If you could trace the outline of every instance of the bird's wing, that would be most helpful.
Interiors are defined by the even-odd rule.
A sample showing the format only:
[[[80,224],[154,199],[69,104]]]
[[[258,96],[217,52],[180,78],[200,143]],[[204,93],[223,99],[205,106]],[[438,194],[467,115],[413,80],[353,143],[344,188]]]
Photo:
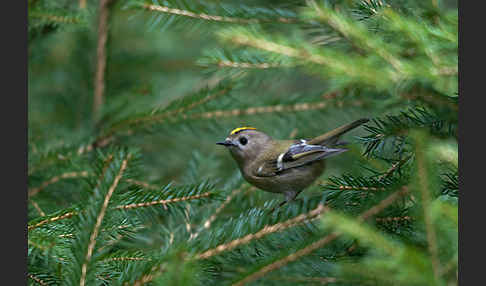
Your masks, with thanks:
[[[286,170],[302,166],[343,152],[348,150],[347,149],[335,148],[329,148],[325,146],[317,145],[310,145],[304,142],[291,145],[286,151],[281,153],[275,158],[269,158],[265,160],[256,168],[255,175],[261,177],[268,177],[277,175]]]

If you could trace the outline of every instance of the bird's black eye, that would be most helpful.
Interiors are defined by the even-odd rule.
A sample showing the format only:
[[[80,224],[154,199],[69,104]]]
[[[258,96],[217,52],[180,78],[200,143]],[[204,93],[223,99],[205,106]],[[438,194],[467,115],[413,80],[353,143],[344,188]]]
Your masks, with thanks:
[[[246,145],[248,141],[247,138],[243,137],[242,136],[239,140],[239,141],[242,145]]]

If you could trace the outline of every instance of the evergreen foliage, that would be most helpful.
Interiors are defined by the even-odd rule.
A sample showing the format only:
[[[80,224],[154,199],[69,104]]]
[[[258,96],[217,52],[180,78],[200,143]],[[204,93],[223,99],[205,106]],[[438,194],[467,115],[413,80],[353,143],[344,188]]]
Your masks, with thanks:
[[[28,123],[28,285],[458,285],[458,177],[457,143],[458,77],[458,26],[457,3],[453,1],[352,0],[302,1],[182,1],[178,0],[74,1],[29,0]],[[229,131],[240,126],[254,126],[275,138],[310,138],[364,116],[372,120],[346,136],[350,151],[328,160],[327,168],[320,180],[299,195],[299,199],[271,212],[283,197],[258,190],[244,181],[228,153],[214,144],[227,136]],[[102,102],[93,98],[101,90]]]

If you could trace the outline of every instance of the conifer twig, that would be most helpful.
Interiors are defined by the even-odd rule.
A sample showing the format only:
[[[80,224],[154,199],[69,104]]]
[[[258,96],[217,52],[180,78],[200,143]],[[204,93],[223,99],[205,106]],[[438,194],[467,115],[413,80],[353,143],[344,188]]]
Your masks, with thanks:
[[[62,179],[85,177],[89,176],[89,173],[86,171],[83,171],[79,172],[69,172],[53,177],[47,181],[43,182],[39,187],[29,189],[28,194],[29,197],[36,195],[39,192],[48,186],[61,180]]]
[[[149,273],[145,275],[144,275],[139,279],[134,282],[133,286],[140,286],[153,280],[158,273],[166,271],[165,270],[165,264],[163,264],[159,266],[153,266]]]
[[[142,261],[146,260],[150,261],[150,259],[142,257],[112,257],[104,259],[104,261]]]
[[[354,186],[350,186],[340,185],[339,188],[341,190],[352,190],[369,191],[385,191],[386,189],[382,187],[383,188],[371,187],[362,186],[360,187]]]
[[[106,195],[100,212],[97,218],[96,223],[90,237],[89,243],[87,251],[84,262],[82,266],[82,271],[80,281],[80,286],[84,286],[86,282],[86,277],[88,264],[91,259],[94,249],[96,243],[96,239],[107,209],[110,200],[127,166],[128,159],[123,159],[122,163],[119,171],[108,191]]]
[[[125,179],[125,181],[134,185],[141,186],[147,189],[149,189],[156,190],[161,188],[155,185],[150,184],[146,182],[141,181],[132,179]]]
[[[305,214],[302,214],[298,216],[283,222],[272,225],[267,225],[262,229],[256,233],[247,235],[241,238],[236,239],[224,244],[222,244],[212,249],[206,251],[196,256],[197,259],[206,259],[222,252],[227,251],[244,244],[248,243],[254,239],[258,239],[272,233],[288,228],[312,218],[322,214],[330,209],[321,204],[319,204],[316,208]]]
[[[109,6],[112,0],[99,0],[98,23],[98,38],[96,55],[97,57],[97,62],[95,79],[94,86],[93,112],[94,116],[97,117],[98,115],[104,100],[105,80],[106,58],[106,45],[108,37],[108,26],[109,10]]]
[[[230,38],[230,40],[236,44],[250,46],[259,49],[267,51],[284,55],[290,57],[321,65],[325,65],[333,62],[332,59],[319,55],[315,54],[311,54],[304,50],[298,50],[294,48],[269,41],[263,39],[251,38],[247,36],[243,35],[238,35]]]
[[[46,215],[40,207],[35,201],[31,199],[32,200],[29,200],[37,211],[41,216],[45,216]]]
[[[334,283],[337,282],[337,278],[333,277],[296,277],[274,276],[276,277],[272,277],[269,279],[276,280],[281,280],[291,282],[312,282],[317,283],[323,285],[330,283]]]
[[[285,66],[285,65],[274,63],[254,63],[240,62],[224,61],[220,61],[216,64],[220,67],[244,68],[255,69],[265,69],[281,67]],[[291,65],[286,65],[289,66]]]
[[[382,222],[399,221],[411,221],[412,219],[412,217],[408,216],[404,216],[402,217],[384,217],[376,218],[375,220],[378,222]]]
[[[378,177],[379,181],[380,180],[384,179],[390,176],[398,169],[406,163],[411,157],[411,155],[408,156],[393,164],[385,173]]]
[[[70,16],[57,15],[42,13],[34,12],[30,12],[29,10],[29,17],[46,19],[47,20],[52,22],[61,23],[66,23],[73,24],[78,23],[80,22],[78,18]]]
[[[333,232],[303,248],[294,253],[291,254],[264,267],[232,285],[235,286],[241,286],[245,284],[260,278],[266,274],[279,268],[287,264],[296,260],[301,257],[305,256],[331,242],[337,238],[341,233],[337,232]],[[364,221],[382,210],[388,206],[401,196],[408,193],[408,189],[404,188],[400,190],[393,193],[376,205],[368,210],[362,213],[357,219],[361,221]]]
[[[166,204],[174,203],[176,202],[185,201],[202,198],[204,197],[208,197],[213,193],[211,192],[208,192],[200,194],[191,196],[189,196],[176,198],[164,200],[160,200],[148,202],[136,203],[125,205],[120,205],[115,208],[120,209],[130,209],[135,208],[153,206],[153,205],[162,204],[166,209]]]
[[[418,187],[420,192],[423,205],[422,206],[426,231],[426,235],[428,244],[428,250],[431,256],[431,260],[435,278],[437,283],[439,282],[440,272],[440,263],[438,255],[438,248],[437,239],[434,227],[431,216],[429,211],[429,207],[431,203],[430,193],[430,187],[428,180],[429,175],[427,171],[426,160],[425,148],[426,146],[423,138],[417,138],[416,148],[415,152],[416,156],[416,160]]]
[[[32,230],[33,229],[41,226],[45,224],[49,223],[74,216],[78,212],[69,212],[62,215],[47,219],[43,220],[39,222],[34,225],[30,225],[28,226],[28,230]]]
[[[142,7],[151,11],[155,11],[170,14],[192,18],[197,19],[210,21],[232,23],[245,24],[252,23],[256,23],[264,21],[266,22],[271,20],[254,19],[250,19],[234,17],[230,17],[215,15],[211,15],[203,13],[199,13],[199,14],[185,10],[175,8],[171,8],[166,6],[150,4],[146,4]],[[282,23],[293,23],[295,20],[288,18],[280,17],[273,20]]]
[[[199,113],[193,114],[189,116],[183,116],[184,119],[188,118],[195,119],[201,118],[204,119],[208,119],[226,117],[240,116],[260,114],[270,113],[293,112],[298,112],[314,110],[319,110],[327,108],[329,102],[323,101],[317,101],[319,102],[299,103],[288,105],[275,105],[255,107],[251,107],[244,109],[221,110]],[[358,106],[362,104],[361,102],[357,101],[352,103],[354,106]]]
[[[157,115],[151,115],[139,118],[133,120],[128,122],[127,125],[138,124],[146,122],[162,122],[177,115],[181,114],[190,110],[198,106],[214,99],[218,97],[227,93],[230,89],[224,89],[219,92],[212,94],[201,99],[187,106],[185,106],[175,110],[171,110]],[[183,119],[188,117],[183,115]],[[156,111],[155,109],[153,113]]]
[[[230,195],[227,196],[225,202],[222,203],[210,217],[210,218],[206,220],[203,224],[203,229],[208,229],[216,218],[219,213],[224,209],[237,194],[241,192],[243,188],[241,187],[232,191]],[[200,233],[202,229],[200,229],[190,238],[194,239],[197,238]]]
[[[44,286],[44,285],[48,285],[48,284],[39,278],[30,273],[27,276],[31,279],[35,281],[37,283]]]

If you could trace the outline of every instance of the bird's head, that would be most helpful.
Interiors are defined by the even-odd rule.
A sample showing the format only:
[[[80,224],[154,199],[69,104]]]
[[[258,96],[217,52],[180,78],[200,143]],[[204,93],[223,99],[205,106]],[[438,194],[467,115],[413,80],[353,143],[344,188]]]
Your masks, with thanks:
[[[256,130],[256,128],[250,127],[241,127],[235,129],[231,131],[229,135],[225,140],[221,142],[217,142],[216,144],[222,145],[228,148],[230,152],[233,157],[239,164],[243,164],[247,162],[252,161],[259,156],[259,155],[268,145],[272,138],[264,133]]]

